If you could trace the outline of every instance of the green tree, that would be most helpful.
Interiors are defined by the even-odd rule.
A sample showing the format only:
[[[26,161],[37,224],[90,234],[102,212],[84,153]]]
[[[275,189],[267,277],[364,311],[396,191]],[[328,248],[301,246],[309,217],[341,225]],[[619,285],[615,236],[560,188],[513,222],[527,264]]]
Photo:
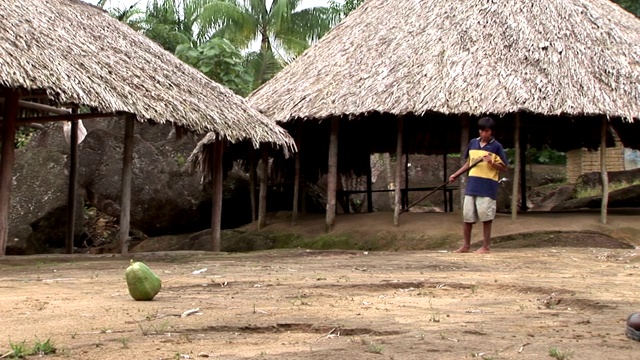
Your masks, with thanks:
[[[183,61],[199,70],[213,80],[227,87],[239,95],[246,96],[251,89],[252,78],[248,70],[245,65],[245,59],[241,52],[228,41],[220,38],[214,38],[199,46],[195,47],[190,43],[185,43],[178,46],[175,54]]]
[[[640,0],[612,0],[616,3],[627,10],[628,11],[639,17],[640,17]]]
[[[365,0],[344,0],[342,3],[335,0],[329,0],[329,8],[336,14],[341,18],[345,17],[354,10],[362,4]]]
[[[188,42],[195,46],[203,44],[211,38],[212,27],[217,25],[214,3],[219,2],[215,0],[153,0],[148,3],[145,13],[144,26],[143,31],[145,35],[158,43],[167,50],[173,53],[177,49],[178,45]]]
[[[206,28],[215,30],[214,35],[222,37],[230,41],[241,49],[246,50],[254,43],[260,43],[259,51],[247,55],[248,66],[252,71],[255,88],[266,81],[286,63],[300,54],[313,42],[320,38],[335,24],[336,16],[328,7],[317,7],[298,10],[301,0],[273,0],[268,7],[267,0],[220,0],[210,3],[211,17],[204,19]]]
[[[143,14],[145,13],[137,7],[140,1],[139,1],[128,7],[118,8],[111,8],[107,9],[110,16],[128,25],[132,28],[137,31],[142,29],[142,25],[144,20]],[[102,8],[105,8],[107,0],[100,0],[96,5]]]

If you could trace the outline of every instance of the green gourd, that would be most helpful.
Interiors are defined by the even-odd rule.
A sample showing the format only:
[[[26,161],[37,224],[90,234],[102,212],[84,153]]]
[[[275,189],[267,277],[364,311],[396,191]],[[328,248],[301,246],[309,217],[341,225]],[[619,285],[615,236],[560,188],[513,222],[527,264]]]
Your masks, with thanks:
[[[129,293],[135,300],[149,301],[153,299],[161,289],[161,279],[147,266],[141,262],[135,262],[131,260],[130,265],[125,272],[125,276],[128,287]]]

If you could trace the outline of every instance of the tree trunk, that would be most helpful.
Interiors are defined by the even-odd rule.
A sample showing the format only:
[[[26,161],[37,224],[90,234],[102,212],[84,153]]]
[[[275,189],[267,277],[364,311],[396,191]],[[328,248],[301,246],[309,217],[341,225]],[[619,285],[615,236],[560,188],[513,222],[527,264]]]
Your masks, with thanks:
[[[268,33],[265,29],[261,29],[261,44],[260,51],[261,61],[260,68],[256,76],[255,83],[255,89],[264,83],[264,77],[266,70],[266,65],[268,57],[268,54],[271,50],[271,46]]]

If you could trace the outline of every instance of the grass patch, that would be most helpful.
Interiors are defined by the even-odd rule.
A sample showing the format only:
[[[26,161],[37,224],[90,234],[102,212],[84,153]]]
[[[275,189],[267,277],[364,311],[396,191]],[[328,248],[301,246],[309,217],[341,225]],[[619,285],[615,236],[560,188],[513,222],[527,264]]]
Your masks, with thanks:
[[[549,356],[558,360],[568,360],[573,355],[573,351],[568,351],[564,352],[559,349],[555,347],[550,347],[549,350],[548,354]]]
[[[367,351],[371,353],[378,354],[382,354],[384,348],[382,345],[374,343],[375,342],[370,342],[367,347]]]
[[[4,358],[23,358],[27,356],[35,355],[42,356],[56,353],[57,350],[50,338],[43,342],[37,339],[32,347],[28,347],[25,339],[21,342],[16,343],[10,342],[9,346],[11,350],[7,353],[1,356]]]
[[[274,233],[275,243],[274,248],[302,248],[316,250],[329,250],[333,249],[350,250],[378,250],[379,246],[375,241],[360,239],[352,234],[348,233],[336,234],[324,234],[312,237],[303,237],[302,235],[290,233]]]
[[[276,249],[291,248],[301,248],[315,250],[348,250],[381,251],[425,250],[446,249],[457,244],[460,238],[460,234],[424,234],[418,235],[407,233],[382,232],[373,236],[368,236],[364,234],[352,233],[336,233],[307,237],[299,234],[291,233],[275,233],[271,234]]]
[[[585,198],[597,196],[602,196],[602,187],[595,187],[577,186],[576,189],[575,198]],[[609,184],[609,192],[611,192],[625,188],[635,185],[640,185],[640,178],[631,183],[625,182],[617,182]]]

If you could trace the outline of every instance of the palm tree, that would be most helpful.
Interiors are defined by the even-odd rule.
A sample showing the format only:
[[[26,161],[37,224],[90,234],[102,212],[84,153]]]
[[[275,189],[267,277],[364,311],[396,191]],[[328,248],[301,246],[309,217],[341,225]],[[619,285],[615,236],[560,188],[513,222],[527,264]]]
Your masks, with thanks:
[[[345,0],[341,3],[336,0],[329,0],[329,8],[337,14],[341,18],[345,17],[354,10],[362,4],[365,0]]]
[[[253,70],[254,86],[257,87],[266,81],[286,63],[304,51],[310,44],[318,39],[323,35],[334,25],[336,18],[335,13],[326,7],[317,7],[298,10],[301,0],[273,0],[268,7],[267,0],[218,0],[210,3],[205,10],[206,17],[201,18],[206,29],[216,29],[211,35],[226,38],[239,48],[247,50],[256,42],[260,44],[259,51],[247,54],[248,66]]]
[[[208,41],[212,32],[212,26],[218,24],[214,20],[214,13],[213,4],[219,2],[215,0],[153,0],[148,3],[145,15],[145,19],[144,32],[148,37],[157,42],[167,50],[174,53],[178,45],[186,43],[190,43],[196,47]]]
[[[136,7],[140,1],[138,1],[132,5],[128,7],[118,8],[111,8],[107,9],[110,16],[128,25],[136,31],[141,30],[142,26],[143,20],[142,14],[144,14],[141,10]],[[99,0],[96,5],[99,7],[104,9],[108,0]]]

